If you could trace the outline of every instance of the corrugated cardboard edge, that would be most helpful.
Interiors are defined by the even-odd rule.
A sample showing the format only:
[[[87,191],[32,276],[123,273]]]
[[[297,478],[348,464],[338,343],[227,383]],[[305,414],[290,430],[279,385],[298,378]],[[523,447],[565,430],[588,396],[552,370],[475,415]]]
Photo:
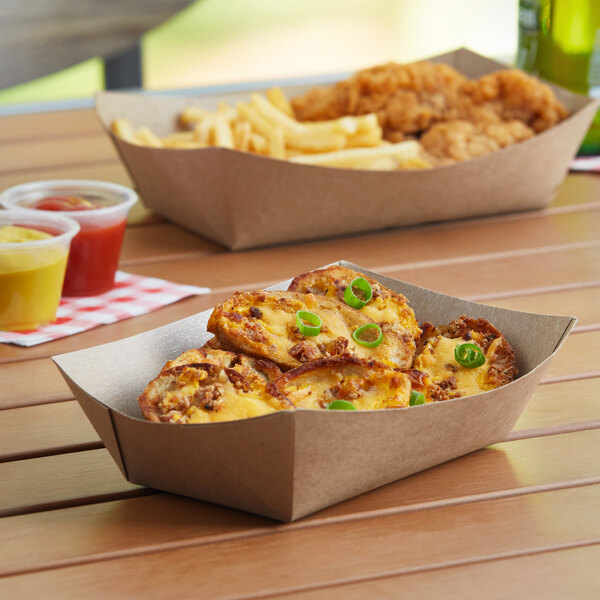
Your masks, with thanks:
[[[147,124],[159,130],[172,119],[160,119],[157,115],[167,107],[169,115],[196,101],[205,103],[208,98],[166,98],[107,92],[99,94],[96,99],[97,112],[145,202],[151,210],[178,224],[232,249],[239,249],[431,222],[547,207],[557,190],[600,102],[551,86],[573,113],[569,118],[530,139],[476,159],[426,171],[374,172],[300,165],[222,148],[190,150],[167,150],[139,147],[115,138],[110,131],[110,122],[119,115],[137,119],[136,125]],[[474,76],[507,67],[467,50],[461,49],[428,60],[448,63],[460,69],[468,65]],[[300,227],[288,216],[300,207],[312,217],[310,228]],[[363,209],[366,196],[370,202],[370,210]]]
[[[503,439],[511,430],[554,355],[576,322],[575,318],[524,313],[480,305],[398,281],[345,261],[338,262],[371,276],[405,293],[419,314],[418,298],[427,296],[433,301],[425,308],[444,315],[444,304],[453,303],[452,318],[462,311],[473,316],[495,315],[495,325],[501,316],[506,322],[515,315],[539,326],[550,324],[557,330],[552,343],[534,362],[521,355],[521,368],[529,371],[507,386],[475,396],[426,405],[405,411],[373,411],[349,416],[318,411],[298,411],[277,413],[245,421],[205,425],[176,425],[152,423],[118,410],[92,395],[101,386],[108,397],[117,397],[121,386],[99,362],[99,357],[109,355],[116,361],[116,349],[135,342],[135,364],[149,366],[152,376],[139,375],[133,367],[130,376],[139,378],[137,394],[166,361],[186,349],[198,346],[201,328],[198,324],[210,310],[168,325],[109,344],[52,357],[88,417],[126,478],[131,482],[191,496],[285,521],[294,520],[337,502]],[[424,414],[431,415],[442,423],[459,409],[464,415],[454,427],[465,427],[472,439],[463,444],[459,434],[446,431],[445,435],[456,435],[460,442],[452,453],[419,456],[419,437],[414,437]],[[201,430],[206,454],[196,458],[193,481],[183,479],[169,469],[157,474],[153,466],[162,460],[162,447],[186,455]],[[368,476],[358,478],[345,470],[335,471],[335,457],[323,451],[330,444],[350,457],[367,423],[374,423],[380,435],[363,440],[363,447],[370,452],[379,452],[375,467],[355,459],[353,467]],[[86,358],[90,360],[101,383],[90,386],[80,379],[80,370],[85,368]],[[315,482],[316,474],[329,469],[331,473]],[[168,332],[176,326],[180,332],[175,341]],[[492,411],[503,421],[500,427],[487,411]],[[327,420],[336,418],[333,436]],[[214,454],[211,448],[225,448],[225,454]],[[156,355],[155,346],[168,344]],[[264,479],[260,482],[253,481],[257,472]],[[338,427],[345,417],[350,425]],[[404,428],[408,435],[399,435],[397,430]],[[290,280],[274,287],[285,288]],[[137,407],[136,397],[128,399]],[[424,312],[420,320],[433,313]],[[269,469],[274,469],[278,476],[274,477]],[[354,427],[354,434],[346,435]]]

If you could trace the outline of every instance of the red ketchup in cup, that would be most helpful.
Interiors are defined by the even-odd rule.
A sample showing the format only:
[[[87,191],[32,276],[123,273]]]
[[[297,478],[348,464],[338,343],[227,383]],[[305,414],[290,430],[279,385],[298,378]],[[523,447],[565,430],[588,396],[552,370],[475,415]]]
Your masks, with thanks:
[[[1,199],[4,206],[38,211],[59,212],[76,220],[80,226],[80,231],[72,241],[62,293],[63,296],[90,296],[100,294],[110,290],[113,286],[126,225],[128,211],[137,199],[137,194],[128,188],[114,184],[90,181],[56,181],[25,184],[8,190],[2,194]]]

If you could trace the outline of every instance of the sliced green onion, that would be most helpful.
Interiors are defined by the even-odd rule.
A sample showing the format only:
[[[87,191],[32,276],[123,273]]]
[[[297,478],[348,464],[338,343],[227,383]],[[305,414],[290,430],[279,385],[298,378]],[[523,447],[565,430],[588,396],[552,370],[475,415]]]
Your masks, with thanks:
[[[335,400],[327,404],[327,410],[357,410],[353,403],[345,400]]]
[[[486,362],[485,356],[482,350],[476,344],[470,343],[464,343],[456,346],[454,354],[458,364],[467,368],[476,368],[482,365]]]
[[[409,402],[409,406],[413,406],[420,405],[425,403],[425,397],[423,393],[412,390],[411,393]]]
[[[344,299],[346,304],[354,308],[359,309],[365,306],[372,298],[372,288],[368,281],[364,277],[360,277],[353,280],[344,291]],[[362,299],[355,295],[353,288],[357,288],[363,292],[364,298]]]
[[[382,343],[383,339],[383,333],[380,326],[375,323],[368,323],[363,325],[354,331],[352,335],[354,341],[361,345],[366,347],[373,348],[377,346]],[[365,332],[374,328],[378,333],[378,337],[374,341],[369,341],[361,339],[361,335]]]
[[[320,317],[314,313],[304,310],[298,310],[296,313],[296,323],[300,333],[306,336],[315,336],[320,333],[322,325],[322,321]],[[308,326],[304,321],[309,322]]]

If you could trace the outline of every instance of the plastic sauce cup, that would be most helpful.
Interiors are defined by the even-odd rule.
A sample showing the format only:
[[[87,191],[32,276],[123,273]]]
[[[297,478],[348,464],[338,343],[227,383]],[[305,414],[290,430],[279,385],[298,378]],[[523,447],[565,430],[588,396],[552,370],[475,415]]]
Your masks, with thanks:
[[[113,288],[126,224],[127,215],[130,209],[137,200],[137,194],[129,188],[119,185],[105,182],[84,180],[57,180],[24,184],[8,189],[0,195],[0,201],[6,208],[18,208],[32,212],[48,214],[60,214],[72,218],[79,223],[81,230],[72,242],[63,289],[63,296],[90,296],[103,293]],[[45,199],[64,196],[82,198],[94,207],[86,210],[65,210],[65,205],[48,210],[35,207]]]
[[[61,215],[33,214],[29,211],[9,210],[0,210],[0,229],[10,226],[51,234],[50,238],[0,243],[0,330],[33,330],[54,320],[60,299],[70,245],[73,238],[80,230],[77,222]]]

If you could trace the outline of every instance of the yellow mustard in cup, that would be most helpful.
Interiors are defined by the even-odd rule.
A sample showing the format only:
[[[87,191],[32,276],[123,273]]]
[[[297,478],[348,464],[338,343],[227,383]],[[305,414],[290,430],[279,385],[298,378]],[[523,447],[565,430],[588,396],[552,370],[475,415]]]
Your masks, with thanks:
[[[22,211],[2,210],[0,214],[0,330],[33,330],[54,320],[59,302],[71,240],[79,229],[78,224],[70,218],[54,216],[31,217]]]

